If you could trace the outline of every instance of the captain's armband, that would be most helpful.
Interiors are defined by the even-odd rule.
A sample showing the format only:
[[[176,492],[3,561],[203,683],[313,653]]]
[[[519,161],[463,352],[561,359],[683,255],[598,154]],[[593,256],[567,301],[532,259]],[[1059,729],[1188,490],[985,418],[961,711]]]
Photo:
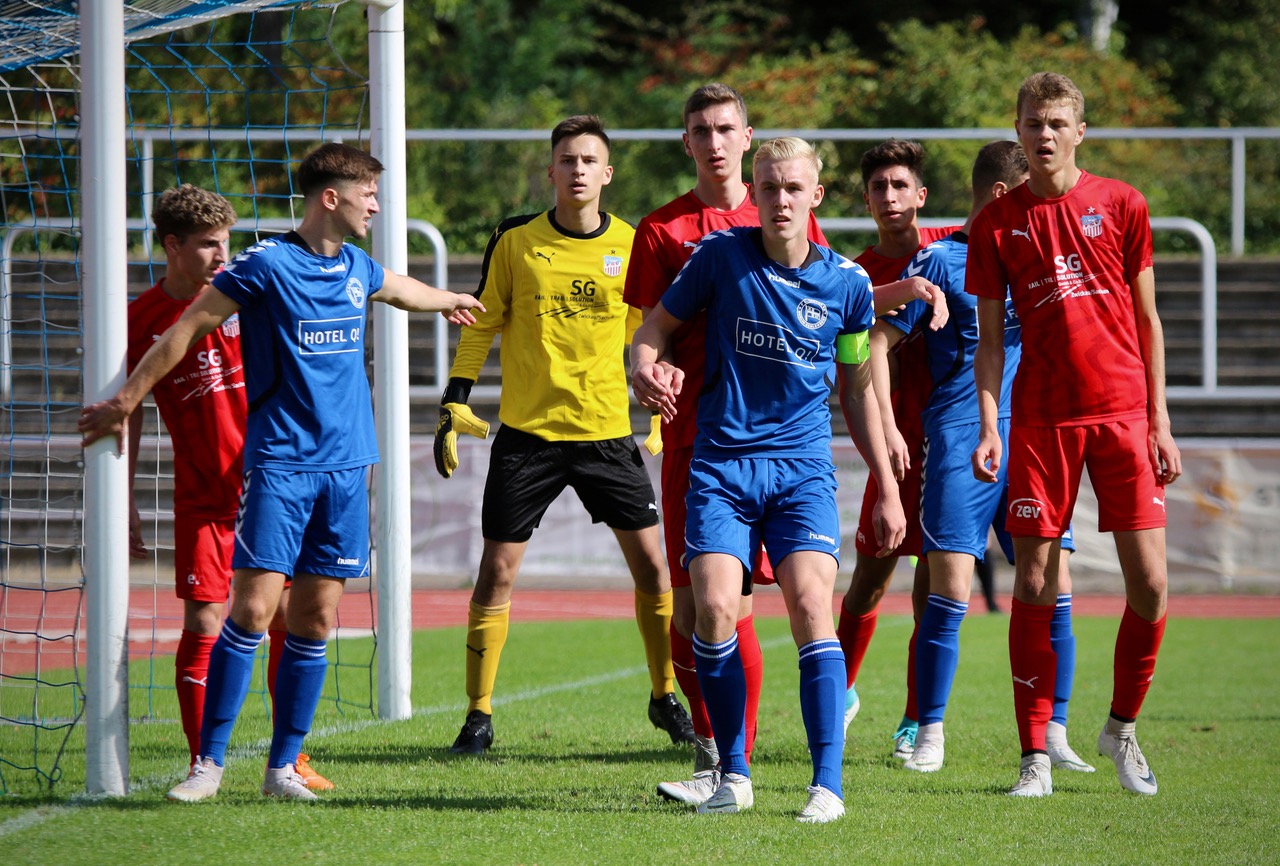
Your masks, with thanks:
[[[836,357],[838,362],[844,364],[861,364],[868,360],[870,354],[869,349],[869,339],[867,330],[858,333],[838,335],[836,339]]]

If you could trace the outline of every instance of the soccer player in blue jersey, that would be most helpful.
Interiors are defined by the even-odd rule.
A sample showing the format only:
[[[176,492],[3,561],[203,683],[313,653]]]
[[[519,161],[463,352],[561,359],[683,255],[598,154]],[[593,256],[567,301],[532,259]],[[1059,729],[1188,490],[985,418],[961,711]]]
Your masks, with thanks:
[[[293,800],[315,800],[295,770],[298,751],[314,715],[327,671],[326,645],[346,579],[369,576],[367,468],[378,460],[370,393],[364,360],[367,302],[380,301],[408,311],[443,313],[452,324],[470,324],[481,305],[473,296],[440,290],[387,270],[344,238],[363,239],[377,210],[377,182],[383,166],[366,152],[332,142],[310,152],[298,168],[297,183],[305,198],[304,216],[297,230],[259,242],[236,257],[147,352],[116,396],[84,408],[79,424],[86,445],[108,434],[120,439],[126,420],[147,392],[205,335],[239,312],[249,406],[244,457],[243,493],[236,521],[232,609],[211,652],[200,754],[188,777],[167,794],[170,799],[193,803],[218,793],[230,733],[248,689],[255,652],[273,616],[286,578],[293,579],[275,698],[274,729],[262,793]]]
[[[755,798],[744,752],[746,691],[735,626],[743,582],[750,579],[752,557],[762,538],[773,559],[799,651],[801,708],[815,771],[798,821],[823,824],[843,816],[842,781],[844,658],[834,631],[831,604],[840,546],[828,400],[837,361],[851,384],[841,394],[852,437],[882,485],[874,523],[877,537],[891,549],[901,542],[906,522],[889,462],[867,365],[867,336],[878,303],[918,297],[934,300],[937,288],[920,280],[896,283],[874,294],[863,268],[807,239],[809,213],[821,202],[820,161],[810,144],[794,137],[761,144],[754,158],[752,196],[759,210],[761,228],[731,228],[706,235],[636,335],[632,345],[633,386],[640,403],[673,418],[684,374],[666,360],[676,329],[703,309],[707,313],[706,382],[698,408],[697,432],[690,470],[685,557],[690,564],[696,612],[694,640],[698,677],[719,749],[722,777],[714,794],[697,808],[700,814],[731,813],[751,808]]]
[[[915,656],[919,722],[914,750],[903,765],[912,771],[931,772],[941,769],[944,759],[943,717],[958,661],[960,624],[967,610],[975,562],[986,555],[988,528],[994,525],[1005,553],[1012,560],[1012,541],[1003,528],[1006,466],[1000,468],[999,484],[985,484],[974,477],[969,459],[980,438],[980,421],[974,381],[974,357],[978,342],[977,299],[964,291],[968,230],[983,206],[1023,182],[1027,174],[1027,158],[1016,141],[998,141],[981,148],[972,170],[973,203],[967,221],[961,230],[928,245],[913,258],[903,275],[921,275],[946,293],[951,316],[946,328],[922,333],[933,385],[922,419],[925,439],[921,504],[922,547],[929,564],[929,593],[920,622]],[[1067,745],[1065,722],[1074,673],[1075,643],[1071,628],[1070,584],[1063,553],[1059,601],[1054,614],[1054,646],[1058,659],[1053,722],[1049,732],[1049,750],[1054,767],[1092,773],[1093,769]],[[883,418],[893,420],[893,407],[886,395],[890,375],[888,357],[893,346],[920,327],[926,307],[913,301],[896,317],[880,318],[870,334],[871,368]],[[1005,386],[1001,395],[1000,426],[1006,437],[1009,423],[1011,386],[1021,353],[1021,329],[1011,304],[1005,317]],[[1068,532],[1063,541],[1064,550],[1074,549]]]

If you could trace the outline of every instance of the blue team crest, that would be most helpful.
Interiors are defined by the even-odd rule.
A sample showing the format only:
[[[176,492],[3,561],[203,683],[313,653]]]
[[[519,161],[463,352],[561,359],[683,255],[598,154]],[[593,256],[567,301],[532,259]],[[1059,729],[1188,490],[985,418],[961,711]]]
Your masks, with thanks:
[[[826,323],[828,316],[828,309],[824,302],[812,299],[806,298],[801,300],[796,309],[797,318],[800,324],[807,329],[814,330],[820,328]]]
[[[365,297],[365,290],[360,280],[355,277],[350,277],[346,283],[346,294],[355,308],[362,309],[364,305]]]
[[[1081,222],[1083,231],[1086,236],[1092,238],[1099,237],[1102,233],[1103,216],[1096,213],[1094,208],[1090,207],[1087,214],[1081,216]]]
[[[611,277],[616,277],[622,274],[623,258],[619,256],[605,255],[603,258],[603,270],[605,275]]]

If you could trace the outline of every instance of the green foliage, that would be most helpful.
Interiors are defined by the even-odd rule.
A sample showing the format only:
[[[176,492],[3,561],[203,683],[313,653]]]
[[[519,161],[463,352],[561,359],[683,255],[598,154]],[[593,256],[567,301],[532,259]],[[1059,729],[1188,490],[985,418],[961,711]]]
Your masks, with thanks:
[[[1138,735],[1162,787],[1157,797],[1137,797],[1120,790],[1113,768],[1090,748],[1109,706],[1115,617],[1077,617],[1078,663],[1070,727],[1073,746],[1099,766],[1094,775],[1055,773],[1055,794],[1043,802],[1020,802],[1003,794],[1016,778],[1018,752],[1008,675],[1007,618],[973,613],[962,626],[961,660],[947,718],[947,765],[935,775],[906,773],[889,755],[891,733],[901,711],[902,666],[911,623],[907,617],[885,616],[859,676],[863,710],[850,729],[844,764],[846,818],[825,828],[795,822],[811,773],[798,706],[796,652],[783,619],[757,619],[765,659],[758,745],[753,763],[757,804],[747,815],[704,818],[656,797],[656,781],[688,777],[691,752],[672,747],[643,717],[648,680],[635,624],[625,620],[512,625],[498,683],[495,750],[486,759],[459,759],[446,751],[464,715],[462,627],[420,632],[414,638],[413,719],[388,724],[358,712],[340,717],[325,703],[307,744],[314,766],[339,786],[313,805],[266,802],[259,793],[269,721],[263,706],[254,699],[234,733],[223,790],[215,800],[192,807],[163,802],[163,792],[185,769],[186,745],[177,724],[156,721],[132,726],[133,792],[121,800],[89,801],[75,796],[74,768],[53,795],[19,795],[0,800],[0,845],[6,864],[253,864],[286,847],[289,860],[324,863],[518,863],[795,862],[952,863],[1211,864],[1271,862],[1280,792],[1265,782],[1265,768],[1280,762],[1280,723],[1272,698],[1280,687],[1276,669],[1257,660],[1275,657],[1273,620],[1177,620],[1168,626],[1156,682],[1145,704]]]

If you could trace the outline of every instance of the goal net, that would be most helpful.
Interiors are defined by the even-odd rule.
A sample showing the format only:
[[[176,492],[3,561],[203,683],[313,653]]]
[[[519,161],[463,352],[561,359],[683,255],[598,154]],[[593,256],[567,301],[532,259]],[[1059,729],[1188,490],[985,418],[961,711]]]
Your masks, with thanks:
[[[80,142],[81,85],[79,5],[69,0],[4,3],[0,27],[0,273],[0,412],[0,793],[84,786],[85,632],[84,466],[76,426],[83,395],[83,347]],[[345,2],[139,0],[125,3],[129,297],[144,291],[163,275],[163,252],[148,228],[152,202],[165,188],[188,182],[218,191],[233,204],[241,220],[232,236],[233,252],[262,235],[287,230],[302,213],[291,179],[300,157],[322,140],[367,140],[369,99],[365,7]],[[128,709],[134,778],[169,778],[187,759],[174,690],[173,652],[182,626],[182,603],[174,596],[171,445],[154,406],[148,402],[135,490],[150,556],[130,568],[128,630]],[[317,725],[329,714],[373,711],[374,596],[367,580],[350,582],[340,613],[339,640],[330,641],[330,676]],[[237,730],[237,743],[268,735],[270,708],[265,695],[248,703]]]

